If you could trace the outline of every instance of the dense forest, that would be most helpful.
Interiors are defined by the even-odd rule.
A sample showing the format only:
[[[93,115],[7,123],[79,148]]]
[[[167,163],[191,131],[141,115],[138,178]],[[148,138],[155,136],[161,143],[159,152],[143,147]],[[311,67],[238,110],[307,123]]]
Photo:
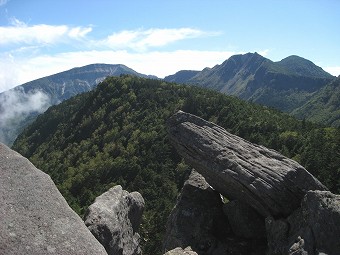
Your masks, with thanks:
[[[191,170],[171,146],[167,137],[166,122],[169,117],[178,110],[189,112],[221,125],[229,131],[248,140],[274,149],[298,161],[325,184],[333,193],[340,193],[340,129],[320,126],[304,121],[299,121],[288,115],[269,108],[245,102],[235,98],[202,88],[179,85],[162,81],[124,75],[120,77],[109,77],[94,90],[74,97],[56,106],[52,106],[21,134],[12,147],[30,159],[33,164],[50,175],[73,209],[82,216],[88,205],[92,203],[95,197],[117,184],[130,191],[139,191],[146,201],[146,207],[140,232],[142,236],[144,254],[160,254],[162,238],[165,228],[165,223],[183,183]]]

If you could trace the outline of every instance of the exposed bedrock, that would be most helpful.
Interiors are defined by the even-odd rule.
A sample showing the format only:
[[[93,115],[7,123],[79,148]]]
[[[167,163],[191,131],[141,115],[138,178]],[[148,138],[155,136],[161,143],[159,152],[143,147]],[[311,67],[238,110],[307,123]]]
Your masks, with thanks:
[[[109,255],[141,255],[140,236],[138,233],[139,226],[141,221],[145,203],[143,198],[139,192],[129,192],[122,189],[121,185],[117,185],[101,195],[97,197],[94,203],[90,205],[84,218],[86,225],[94,236],[96,237],[105,248]]]
[[[189,164],[205,177],[206,181],[216,190],[230,199],[242,201],[251,206],[263,216],[272,216],[276,217],[287,216],[299,207],[302,199],[309,190],[327,190],[325,186],[308,172],[308,171],[296,162],[286,157],[275,151],[262,146],[251,143],[237,136],[231,134],[221,127],[205,120],[194,115],[179,111],[170,118],[168,122],[168,129],[170,140],[177,150]]]
[[[25,254],[44,255],[48,254],[71,255],[80,255],[107,254],[103,246],[97,241],[86,227],[82,220],[68,205],[49,176],[38,169],[30,162],[25,158],[4,145],[0,143],[0,254],[12,255]]]
[[[204,177],[195,171],[192,171],[191,175],[185,183],[179,196],[177,202],[168,219],[163,249],[166,254],[188,254],[211,255],[227,255],[231,254],[246,255],[264,255],[266,245],[263,231],[264,225],[264,218],[262,224],[260,222],[262,239],[257,236],[256,239],[243,238],[248,230],[249,234],[252,238],[254,232],[252,227],[242,227],[241,237],[233,232],[228,221],[228,216],[224,215],[222,198],[218,192],[211,188],[209,184],[205,181]],[[242,216],[237,216],[242,221],[241,226],[246,220],[242,219]],[[232,214],[238,210],[229,209],[233,211]],[[254,226],[258,226],[255,222]],[[233,220],[236,217],[232,216]]]
[[[317,255],[321,254],[336,255],[340,253],[340,196],[327,191],[309,191],[301,202],[301,207],[285,219],[281,219],[275,220],[271,217],[266,218],[266,225],[268,241],[268,254],[283,255]]]

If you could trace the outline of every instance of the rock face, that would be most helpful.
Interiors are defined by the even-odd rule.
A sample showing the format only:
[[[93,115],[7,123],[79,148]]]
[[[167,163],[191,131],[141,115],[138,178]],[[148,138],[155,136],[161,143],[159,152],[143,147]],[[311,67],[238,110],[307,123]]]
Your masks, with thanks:
[[[309,191],[303,199],[301,207],[286,219],[275,220],[271,217],[266,218],[266,224],[268,239],[269,254],[277,254],[288,255],[303,254],[314,255],[323,254],[334,255],[339,254],[340,248],[340,195],[335,195],[326,191]]]
[[[232,231],[229,225],[227,216],[223,214],[223,204],[221,196],[214,190],[213,190],[201,175],[195,171],[192,171],[191,175],[184,185],[175,207],[171,213],[168,220],[163,248],[163,251],[167,254],[184,254],[215,255],[225,254],[224,255],[232,254],[245,255],[263,255],[265,248],[265,240],[259,240],[258,237],[255,241],[248,239],[237,237]]]
[[[193,171],[184,185],[175,207],[168,219],[167,226],[163,248],[165,252],[178,247],[184,248],[190,246],[195,251],[200,254],[203,252],[208,254],[212,252],[217,246],[221,246],[220,242],[215,236],[225,237],[230,228],[227,224],[227,222],[222,210],[223,203],[219,194],[209,186],[209,185],[201,175],[194,171]]]
[[[24,157],[0,143],[0,234],[0,254],[12,255],[25,254],[43,255],[48,254],[71,255],[80,255],[107,254],[101,244],[94,238],[81,219],[69,206],[58,190],[49,176],[36,168]]]
[[[169,119],[168,123],[169,137],[173,144],[188,163],[204,176],[206,180],[211,186],[229,199],[242,201],[251,206],[263,216],[287,216],[299,207],[302,199],[309,190],[326,190],[326,187],[322,184],[300,165],[296,162],[290,159],[285,157],[277,152],[249,142],[241,138],[231,134],[221,127],[198,117],[190,114],[179,111]]]
[[[144,208],[144,198],[137,192],[130,193],[122,189],[122,188],[119,184],[95,199],[95,202],[90,206],[84,218],[86,226],[105,248],[109,255],[137,255],[141,254],[141,249],[139,244],[140,238],[139,234],[137,233]]]

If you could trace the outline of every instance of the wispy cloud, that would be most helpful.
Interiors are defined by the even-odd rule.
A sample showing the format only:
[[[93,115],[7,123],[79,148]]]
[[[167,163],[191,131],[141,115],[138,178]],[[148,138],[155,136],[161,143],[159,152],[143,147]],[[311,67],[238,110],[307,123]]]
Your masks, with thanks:
[[[42,44],[51,44],[64,41],[68,39],[83,39],[88,33],[92,31],[92,27],[71,27],[64,25],[55,26],[43,24],[36,25],[30,26],[19,20],[15,18],[12,18],[10,26],[4,26],[0,27],[0,45],[25,44],[25,45]]]
[[[10,1],[8,0],[0,0],[0,6],[1,6],[8,4],[6,3]]]
[[[114,49],[121,48],[129,48],[134,50],[141,51],[145,50],[151,47],[159,47],[164,46],[177,41],[194,38],[205,36],[213,36],[219,34],[216,32],[206,32],[201,30],[190,28],[180,28],[176,29],[163,29],[131,30],[127,30],[112,34],[103,40],[102,39],[101,44]]]
[[[83,40],[86,45],[93,48],[103,47],[117,50],[118,49],[127,49],[139,51],[144,51],[154,47],[162,47],[174,42],[189,39],[205,36],[214,36],[218,35],[218,32],[208,32],[196,29],[190,28],[162,29],[157,28],[149,29],[126,30],[111,34],[104,38],[91,39],[86,36],[92,31],[92,26],[83,27],[79,26],[75,27],[64,25],[55,25],[57,26],[43,24],[33,25],[31,26],[15,18],[12,18],[10,26],[4,26],[0,27],[0,45],[17,45],[21,44],[30,45],[38,44],[42,45],[49,44],[54,44],[62,42],[72,44],[72,40]]]

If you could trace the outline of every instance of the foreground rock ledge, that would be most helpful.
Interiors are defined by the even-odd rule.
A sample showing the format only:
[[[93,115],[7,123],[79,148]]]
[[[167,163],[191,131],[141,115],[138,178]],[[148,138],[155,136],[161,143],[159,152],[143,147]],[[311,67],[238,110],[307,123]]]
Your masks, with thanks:
[[[327,190],[325,186],[321,183],[299,164],[291,159],[287,158],[275,151],[249,142],[237,136],[231,134],[221,127],[196,116],[180,111],[170,118],[168,122],[168,129],[170,140],[187,162],[205,177],[206,181],[215,189],[228,198],[243,201],[251,206],[264,216],[287,216],[300,206],[300,203],[305,194],[310,190]]]
[[[12,255],[25,254],[43,255],[47,254],[70,255],[95,255],[107,254],[101,244],[94,238],[81,219],[69,206],[58,190],[49,176],[36,168],[27,159],[0,143],[0,254]]]

